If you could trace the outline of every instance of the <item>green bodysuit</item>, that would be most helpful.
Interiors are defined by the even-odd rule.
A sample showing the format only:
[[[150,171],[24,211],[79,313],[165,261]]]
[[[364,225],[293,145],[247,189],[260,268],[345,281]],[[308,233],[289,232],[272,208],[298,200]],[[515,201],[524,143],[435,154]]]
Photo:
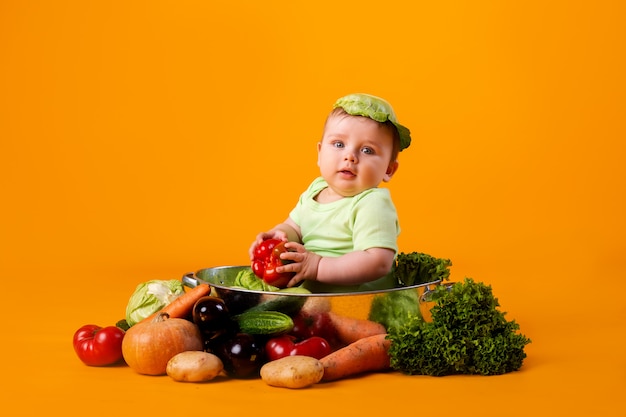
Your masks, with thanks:
[[[375,247],[392,249],[397,254],[397,237],[400,231],[396,209],[391,199],[389,191],[384,188],[373,188],[351,197],[346,197],[330,203],[320,204],[314,198],[328,185],[322,177],[317,177],[301,196],[296,206],[290,213],[290,217],[301,229],[303,243],[307,250],[323,256],[339,256],[357,250],[364,250]],[[341,292],[362,291],[394,287],[393,277],[389,275],[365,284],[347,286],[324,284],[307,280],[303,285],[313,292]]]

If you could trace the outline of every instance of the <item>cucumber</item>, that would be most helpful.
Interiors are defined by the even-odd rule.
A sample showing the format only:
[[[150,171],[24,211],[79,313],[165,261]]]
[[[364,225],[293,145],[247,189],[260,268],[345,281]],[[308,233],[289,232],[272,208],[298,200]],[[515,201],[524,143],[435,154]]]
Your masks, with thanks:
[[[275,311],[283,313],[291,316],[299,312],[306,301],[307,297],[301,296],[297,296],[281,295],[259,304],[246,310],[246,312]]]
[[[286,333],[292,330],[294,326],[292,318],[284,313],[276,311],[247,311],[233,317],[237,323],[241,332],[256,335],[267,335],[272,336]]]

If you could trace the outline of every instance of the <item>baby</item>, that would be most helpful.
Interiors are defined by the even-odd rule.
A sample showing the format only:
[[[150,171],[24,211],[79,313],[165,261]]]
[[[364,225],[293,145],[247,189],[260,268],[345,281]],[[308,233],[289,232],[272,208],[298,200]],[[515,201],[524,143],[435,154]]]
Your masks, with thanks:
[[[326,121],[321,140],[317,145],[319,167],[321,176],[315,179],[301,196],[286,220],[266,232],[259,233],[249,250],[251,260],[255,249],[265,239],[278,239],[288,242],[284,245],[289,251],[281,255],[281,259],[291,262],[277,268],[278,273],[295,272],[287,287],[301,284],[312,292],[342,292],[371,290],[394,287],[394,281],[390,273],[397,253],[397,237],[400,231],[396,209],[386,188],[377,188],[381,182],[389,182],[398,169],[398,153],[411,145],[410,131],[399,123],[390,104],[381,98],[366,94],[351,94],[337,100]]]

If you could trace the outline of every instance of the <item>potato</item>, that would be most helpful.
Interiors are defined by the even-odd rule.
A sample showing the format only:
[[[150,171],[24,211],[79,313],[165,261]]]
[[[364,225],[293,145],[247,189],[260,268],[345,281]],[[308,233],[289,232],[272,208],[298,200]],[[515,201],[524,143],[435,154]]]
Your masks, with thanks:
[[[261,379],[267,384],[271,386],[297,389],[309,386],[319,382],[322,378],[324,374],[324,369],[320,361],[312,357],[297,355],[293,356],[289,356],[269,362],[263,365],[260,370]]]
[[[301,310],[302,313],[306,313],[312,315],[329,312],[331,309],[331,302],[329,297],[312,296],[307,298]]]
[[[223,372],[223,363],[220,358],[213,354],[202,351],[185,351],[175,355],[167,363],[166,374],[176,381],[183,382],[204,382],[212,380]]]

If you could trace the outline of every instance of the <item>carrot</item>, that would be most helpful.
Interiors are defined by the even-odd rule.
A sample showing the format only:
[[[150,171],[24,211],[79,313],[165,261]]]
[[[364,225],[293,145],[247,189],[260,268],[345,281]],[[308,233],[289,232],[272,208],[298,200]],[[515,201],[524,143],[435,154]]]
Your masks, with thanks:
[[[382,371],[390,370],[390,358],[388,353],[391,341],[386,338],[387,334],[378,334],[360,339],[335,351],[324,357],[320,361],[324,368],[324,373],[321,381],[327,382],[353,376],[367,372]]]
[[[386,333],[386,329],[382,324],[369,320],[344,316],[333,312],[329,312],[328,315],[337,333],[338,339],[345,344],[349,344],[366,337]]]
[[[198,300],[204,296],[209,295],[211,289],[209,284],[203,283],[188,290],[179,296],[160,310],[147,317],[140,321],[140,323],[153,320],[156,316],[162,313],[167,313],[170,318],[185,318],[190,315],[195,304]]]

